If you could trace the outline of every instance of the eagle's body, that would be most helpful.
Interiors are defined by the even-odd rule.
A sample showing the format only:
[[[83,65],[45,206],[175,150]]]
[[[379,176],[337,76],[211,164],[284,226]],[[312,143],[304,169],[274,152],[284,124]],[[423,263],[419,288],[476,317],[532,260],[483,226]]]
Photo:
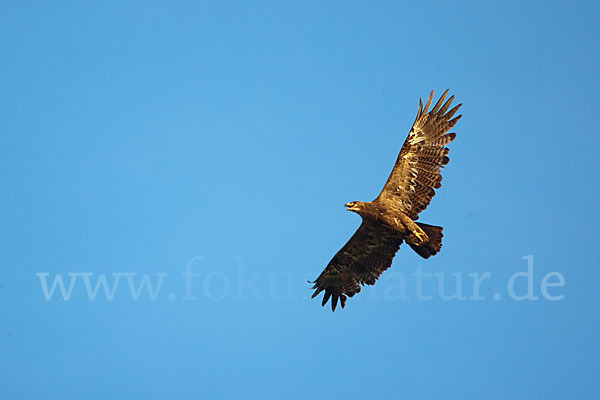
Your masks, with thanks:
[[[450,161],[447,156],[449,150],[445,146],[455,139],[455,133],[447,133],[462,116],[451,119],[461,104],[448,111],[453,96],[443,103],[448,91],[445,92],[430,112],[428,110],[433,98],[433,90],[424,109],[421,100],[415,122],[401,150],[391,174],[379,196],[371,202],[353,202],[346,204],[348,210],[358,213],[362,218],[362,224],[353,236],[333,258],[315,282],[313,298],[324,290],[323,306],[332,297],[332,309],[335,310],[339,298],[343,308],[347,298],[359,292],[364,284],[373,285],[382,272],[391,266],[392,260],[404,240],[414,250],[425,259],[436,254],[441,250],[442,228],[417,222],[418,214],[427,207],[435,193],[434,189],[441,187],[441,168]]]
[[[386,199],[380,199],[378,198],[371,202],[359,202],[347,203],[348,211],[352,211],[358,214],[369,223],[382,225],[391,229],[403,237],[406,241],[416,245],[421,242],[427,240],[426,233],[409,217],[400,209],[396,203]]]

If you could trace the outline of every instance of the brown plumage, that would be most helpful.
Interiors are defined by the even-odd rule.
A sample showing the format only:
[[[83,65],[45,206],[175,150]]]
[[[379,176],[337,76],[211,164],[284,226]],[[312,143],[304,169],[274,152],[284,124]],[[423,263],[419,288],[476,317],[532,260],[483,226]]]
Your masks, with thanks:
[[[402,147],[391,174],[378,197],[371,202],[353,202],[346,204],[348,210],[358,213],[362,218],[362,224],[346,244],[333,258],[314,283],[314,297],[324,291],[323,307],[331,297],[332,311],[337,307],[338,299],[343,309],[348,298],[361,291],[361,284],[373,285],[382,273],[391,266],[394,256],[404,240],[424,259],[436,254],[441,250],[442,232],[443,228],[415,222],[420,212],[427,208],[442,180],[441,168],[449,162],[447,145],[455,139],[455,133],[447,133],[462,116],[453,117],[462,104],[448,110],[455,96],[451,96],[444,104],[448,89],[429,112],[434,93],[432,91],[425,106],[420,102],[416,119]]]

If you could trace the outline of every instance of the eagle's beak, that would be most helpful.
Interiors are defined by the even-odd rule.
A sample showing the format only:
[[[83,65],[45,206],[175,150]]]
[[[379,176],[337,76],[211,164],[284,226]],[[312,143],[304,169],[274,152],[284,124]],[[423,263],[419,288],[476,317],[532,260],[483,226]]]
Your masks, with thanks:
[[[358,206],[355,204],[348,203],[344,206],[347,207],[347,211],[354,211],[359,210]]]

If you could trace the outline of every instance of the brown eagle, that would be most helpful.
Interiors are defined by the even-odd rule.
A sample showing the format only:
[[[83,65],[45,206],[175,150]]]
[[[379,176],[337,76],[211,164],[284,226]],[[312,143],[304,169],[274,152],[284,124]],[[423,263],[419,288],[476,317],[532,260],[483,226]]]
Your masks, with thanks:
[[[416,119],[402,147],[390,176],[378,197],[370,202],[354,201],[346,204],[347,210],[355,212],[362,217],[362,224],[346,244],[333,258],[314,283],[312,299],[324,290],[323,307],[331,297],[332,310],[335,311],[339,299],[343,309],[348,296],[352,297],[361,290],[361,284],[373,285],[382,273],[391,266],[394,257],[400,246],[404,241],[423,258],[427,258],[438,253],[442,245],[443,227],[424,224],[416,221],[420,212],[426,209],[435,193],[434,189],[439,188],[442,180],[441,168],[449,162],[447,145],[454,140],[456,133],[447,133],[463,115],[452,118],[462,104],[448,110],[455,96],[451,96],[444,104],[448,91],[447,89],[429,113],[434,94],[432,90],[424,109],[421,99]]]

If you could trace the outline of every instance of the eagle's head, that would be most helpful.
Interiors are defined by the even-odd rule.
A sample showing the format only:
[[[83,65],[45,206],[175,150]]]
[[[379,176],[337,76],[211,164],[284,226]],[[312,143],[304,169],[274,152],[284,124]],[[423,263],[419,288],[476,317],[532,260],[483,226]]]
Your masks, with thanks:
[[[360,214],[361,213],[365,211],[365,203],[360,201],[354,201],[349,203],[345,204],[345,207],[347,207],[347,211],[352,211]]]

